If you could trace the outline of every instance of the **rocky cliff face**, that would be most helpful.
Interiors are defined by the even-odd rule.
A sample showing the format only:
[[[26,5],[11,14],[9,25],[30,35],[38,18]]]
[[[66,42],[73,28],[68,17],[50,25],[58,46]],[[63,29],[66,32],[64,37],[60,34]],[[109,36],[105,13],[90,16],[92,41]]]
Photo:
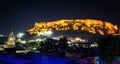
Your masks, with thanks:
[[[73,20],[58,20],[54,21],[46,22],[35,23],[33,27],[33,28],[27,30],[28,33],[31,34],[36,34],[45,35],[43,34],[47,31],[49,31],[53,32],[52,36],[61,36],[61,35],[65,36],[80,37],[84,39],[96,41],[98,38],[99,40],[99,37],[106,35],[113,35],[118,33],[119,31],[119,30],[118,26],[106,21],[97,20],[91,19],[75,19]]]
[[[31,33],[29,34],[34,34],[41,33],[47,31],[54,31],[52,30],[61,31],[66,31],[70,30],[77,31],[85,31],[95,34],[102,34],[100,35],[109,34],[113,34],[117,33],[118,29],[118,26],[116,25],[114,25],[111,23],[105,21],[90,19],[76,19],[74,20],[58,20],[54,21],[46,22],[35,23],[33,28],[27,30],[27,32]]]

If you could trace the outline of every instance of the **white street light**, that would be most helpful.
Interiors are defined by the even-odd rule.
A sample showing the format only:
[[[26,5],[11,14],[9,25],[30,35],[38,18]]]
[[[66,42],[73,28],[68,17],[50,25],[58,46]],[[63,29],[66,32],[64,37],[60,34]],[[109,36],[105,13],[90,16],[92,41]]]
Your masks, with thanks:
[[[46,36],[50,36],[54,33],[51,31],[45,31],[44,34]]]
[[[25,34],[20,32],[20,33],[17,34],[18,40],[19,41],[21,41],[21,39]]]
[[[25,39],[24,41],[21,41],[21,43],[26,44],[26,43]]]
[[[17,36],[19,38],[21,38],[26,34],[22,33],[18,33]]]

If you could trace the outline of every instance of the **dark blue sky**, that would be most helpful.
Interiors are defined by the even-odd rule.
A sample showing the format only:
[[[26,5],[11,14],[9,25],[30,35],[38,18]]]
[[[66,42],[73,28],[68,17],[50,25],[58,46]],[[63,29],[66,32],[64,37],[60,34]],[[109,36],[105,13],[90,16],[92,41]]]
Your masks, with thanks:
[[[32,28],[35,22],[45,21],[49,21],[63,19],[82,19],[86,18],[97,19],[105,21],[109,21],[120,26],[120,6],[119,2],[113,1],[103,1],[95,0],[97,1],[91,0],[65,0],[47,0],[49,1],[45,0],[2,0],[4,1],[0,1],[0,29],[0,34],[8,34],[12,27],[15,31],[15,33],[21,32],[25,32],[27,29]]]

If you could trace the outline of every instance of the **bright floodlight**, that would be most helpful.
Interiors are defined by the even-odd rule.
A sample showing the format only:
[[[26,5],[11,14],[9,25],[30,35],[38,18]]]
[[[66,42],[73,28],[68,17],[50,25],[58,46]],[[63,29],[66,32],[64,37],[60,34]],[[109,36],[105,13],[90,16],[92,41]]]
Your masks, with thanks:
[[[43,35],[45,33],[43,32],[39,32],[38,31],[37,36]]]
[[[25,39],[24,41],[21,41],[21,43],[26,44],[26,43]]]
[[[17,37],[22,38],[24,34],[25,35],[24,33],[19,33],[18,32]]]
[[[5,35],[0,34],[0,37],[4,37]]]
[[[50,36],[54,33],[51,31],[45,31],[44,34],[46,36]]]

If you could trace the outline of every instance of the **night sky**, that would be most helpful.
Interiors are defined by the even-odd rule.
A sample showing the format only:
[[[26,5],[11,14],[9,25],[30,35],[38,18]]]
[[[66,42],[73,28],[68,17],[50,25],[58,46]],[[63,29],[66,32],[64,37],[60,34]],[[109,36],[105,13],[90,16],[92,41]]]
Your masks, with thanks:
[[[4,1],[0,1],[0,29],[0,34],[8,34],[12,28],[14,29],[15,33],[21,32],[25,32],[27,29],[32,28],[35,22],[46,21],[50,21],[62,19],[83,19],[87,18],[92,19],[96,19],[105,21],[109,21],[120,26],[120,6],[119,2],[112,0],[114,1],[107,1],[95,0],[97,1],[91,0],[65,0],[47,0],[29,0],[2,0]]]

